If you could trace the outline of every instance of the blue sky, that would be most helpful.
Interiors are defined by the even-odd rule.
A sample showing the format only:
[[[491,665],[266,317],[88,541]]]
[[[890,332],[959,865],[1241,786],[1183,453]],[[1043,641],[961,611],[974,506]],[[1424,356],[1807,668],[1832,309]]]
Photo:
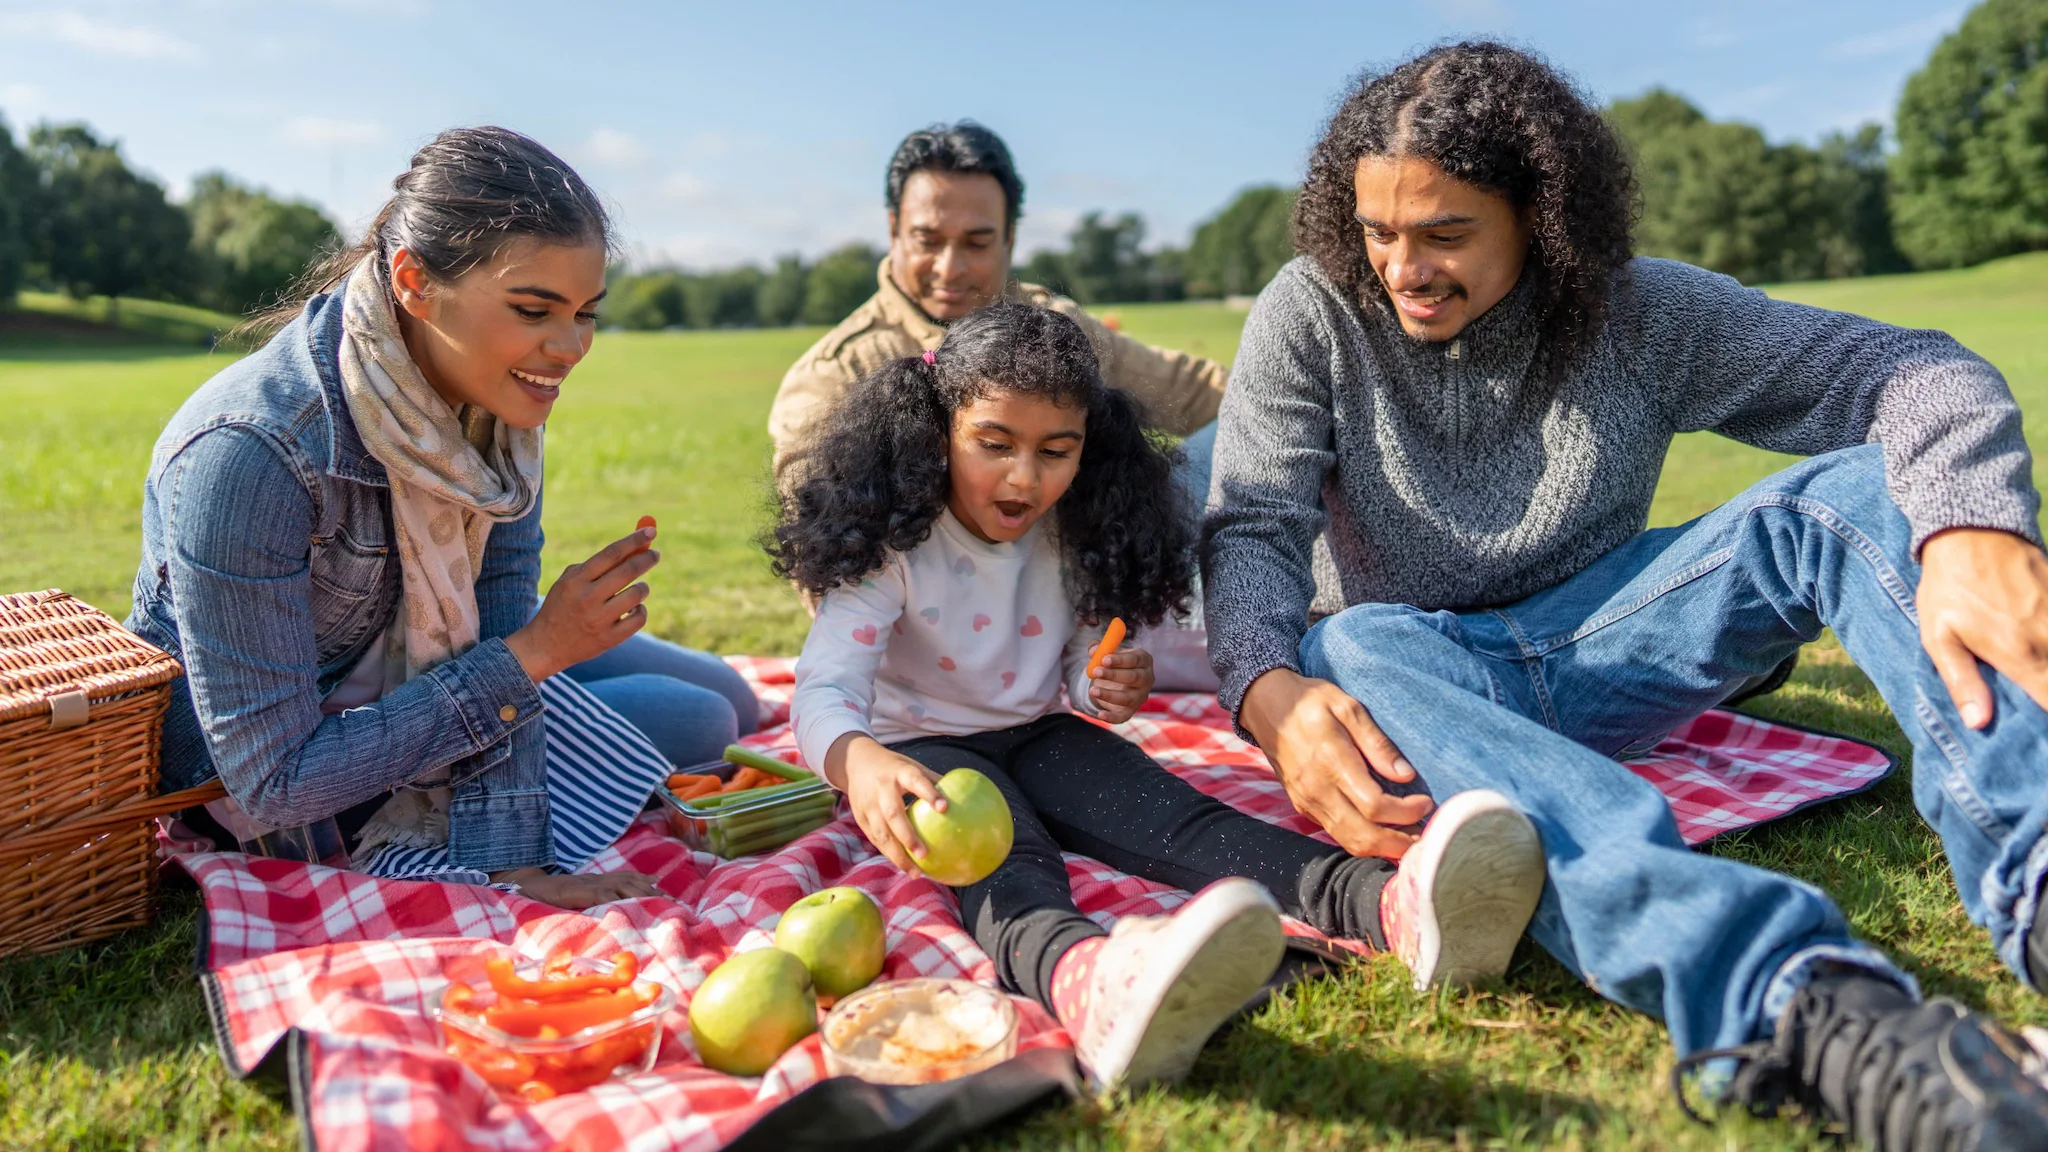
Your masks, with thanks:
[[[1393,62],[1441,38],[1490,33],[1538,50],[1602,100],[1664,84],[1718,117],[1749,120],[1780,141],[1889,118],[1902,83],[1965,10],[1944,0],[1631,0],[1437,0],[1425,3],[1078,3],[1044,0],[1008,4],[472,2],[453,0],[0,0],[0,110],[18,133],[36,119],[81,119],[121,142],[130,160],[182,194],[193,174],[213,168],[322,205],[353,231],[369,218],[416,145],[446,125],[495,121],[528,132],[566,156],[618,206],[633,256],[705,266],[883,238],[880,181],[889,151],[906,131],[935,120],[978,117],[1008,139],[1028,185],[1023,249],[1055,243],[1086,209],[1140,211],[1157,241],[1182,242],[1193,226],[1249,183],[1294,182],[1333,100],[1361,68]]]

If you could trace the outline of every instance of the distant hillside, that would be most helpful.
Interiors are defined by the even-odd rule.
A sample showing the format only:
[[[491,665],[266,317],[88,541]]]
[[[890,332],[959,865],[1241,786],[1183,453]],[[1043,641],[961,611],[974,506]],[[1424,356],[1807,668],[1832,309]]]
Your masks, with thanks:
[[[13,309],[0,309],[0,342],[85,344],[96,343],[188,345],[206,348],[240,322],[237,317],[192,306],[149,300],[96,297],[78,301],[56,293],[22,292]]]

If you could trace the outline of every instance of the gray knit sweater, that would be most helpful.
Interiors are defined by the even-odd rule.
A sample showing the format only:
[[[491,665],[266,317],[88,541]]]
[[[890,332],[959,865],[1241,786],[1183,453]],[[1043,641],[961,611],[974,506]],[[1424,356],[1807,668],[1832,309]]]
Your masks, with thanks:
[[[1205,610],[1222,703],[1235,715],[1249,682],[1274,667],[1294,668],[1317,588],[1310,547],[1327,526],[1336,589],[1343,605],[1377,601],[1456,611],[1509,603],[1564,581],[1642,530],[1672,435],[1705,428],[1762,448],[1809,455],[1876,440],[1883,445],[1889,490],[1911,523],[1915,550],[1932,532],[1965,525],[2003,529],[2038,540],[2038,500],[2017,406],[1999,372],[1941,332],[1899,329],[1859,317],[1774,300],[1729,278],[1677,262],[1637,258],[1618,283],[1603,337],[1582,368],[1547,390],[1534,366],[1538,336],[1522,286],[1447,343],[1408,339],[1390,314],[1350,303],[1308,258],[1296,258],[1261,294],[1249,316],[1222,409],[1204,537]]]

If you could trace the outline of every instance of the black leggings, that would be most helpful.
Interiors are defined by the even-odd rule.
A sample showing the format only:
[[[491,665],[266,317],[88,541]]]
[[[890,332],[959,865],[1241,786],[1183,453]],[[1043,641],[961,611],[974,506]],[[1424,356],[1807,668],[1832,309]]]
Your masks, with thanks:
[[[1009,857],[989,878],[958,890],[963,921],[983,950],[993,958],[1003,985],[1048,1006],[1054,966],[1069,947],[1105,932],[1074,904],[1061,851],[1087,855],[1122,871],[1192,891],[1224,877],[1242,876],[1264,885],[1285,913],[1329,934],[1385,946],[1378,915],[1380,892],[1395,866],[1379,858],[1353,858],[1343,850],[1252,817],[1207,796],[1161,767],[1129,740],[1076,716],[1061,712],[1019,727],[973,735],[922,737],[891,746],[939,774],[963,766],[983,772],[1002,790],[1012,813],[1016,836]]]

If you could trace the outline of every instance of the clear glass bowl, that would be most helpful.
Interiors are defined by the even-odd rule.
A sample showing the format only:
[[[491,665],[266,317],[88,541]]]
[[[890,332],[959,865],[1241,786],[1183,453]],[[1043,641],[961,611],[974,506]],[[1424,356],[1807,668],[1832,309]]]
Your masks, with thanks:
[[[877,1084],[907,1085],[946,1081],[988,1068],[1015,1056],[1020,1018],[1010,998],[999,991],[967,980],[921,978],[876,983],[840,1001],[829,1013],[822,1029],[825,1065],[830,1075],[850,1075]]]
[[[654,1000],[631,1015],[554,1038],[540,1038],[513,1034],[490,1025],[478,1015],[500,999],[487,981],[479,981],[466,1011],[451,1009],[444,1001],[435,1008],[445,1050],[464,1062],[500,1093],[533,1101],[587,1088],[611,1078],[643,1074],[653,1065],[659,1047],[662,1018],[676,1006],[676,993],[656,981],[636,980],[633,987],[643,992],[654,989]],[[610,975],[614,966],[608,961],[578,957],[567,965],[567,975]],[[515,966],[516,975],[529,980],[543,979],[542,964],[528,960]]]
[[[655,794],[664,802],[670,832],[694,849],[729,859],[769,852],[836,819],[840,799],[821,776],[774,794],[756,798],[743,793],[721,794],[715,806],[679,799],[664,785]],[[683,773],[729,779],[738,766],[722,761],[678,770]]]

